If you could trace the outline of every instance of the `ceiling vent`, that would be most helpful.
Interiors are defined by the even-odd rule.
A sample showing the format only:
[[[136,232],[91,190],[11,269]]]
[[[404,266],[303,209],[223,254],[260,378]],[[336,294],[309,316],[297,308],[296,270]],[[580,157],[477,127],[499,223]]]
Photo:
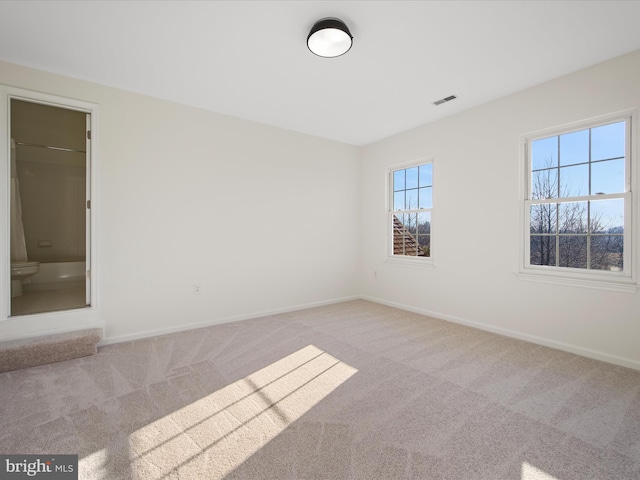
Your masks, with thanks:
[[[441,99],[434,102],[432,103],[437,106],[455,99],[458,98],[454,95],[452,95]]]

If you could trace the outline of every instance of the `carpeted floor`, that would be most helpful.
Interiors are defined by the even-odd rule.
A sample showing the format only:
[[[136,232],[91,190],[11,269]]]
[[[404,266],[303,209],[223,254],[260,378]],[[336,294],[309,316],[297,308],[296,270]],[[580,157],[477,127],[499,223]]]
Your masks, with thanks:
[[[79,454],[80,479],[213,479],[356,479],[619,480],[640,478],[640,372],[364,301],[356,301],[103,347],[95,356],[0,374],[0,454]]]

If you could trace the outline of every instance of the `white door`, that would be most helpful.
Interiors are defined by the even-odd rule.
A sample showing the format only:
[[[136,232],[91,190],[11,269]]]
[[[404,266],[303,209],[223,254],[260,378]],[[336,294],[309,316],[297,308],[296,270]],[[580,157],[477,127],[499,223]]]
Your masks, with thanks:
[[[86,158],[86,176],[85,180],[86,184],[86,233],[85,237],[86,245],[86,252],[85,256],[86,266],[86,286],[85,293],[87,306],[91,306],[91,215],[91,157],[91,114],[87,113],[86,116]]]

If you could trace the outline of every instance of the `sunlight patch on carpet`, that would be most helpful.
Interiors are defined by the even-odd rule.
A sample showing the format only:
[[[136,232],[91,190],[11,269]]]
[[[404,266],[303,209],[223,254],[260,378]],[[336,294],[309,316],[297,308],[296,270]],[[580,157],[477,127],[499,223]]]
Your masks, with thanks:
[[[223,478],[358,371],[313,345],[309,345],[248,376],[133,432],[129,437],[131,471],[140,478],[151,479],[161,479],[173,474],[179,474],[181,478]]]
[[[523,462],[522,467],[522,471],[521,480],[561,480],[545,472],[526,462]]]
[[[107,479],[108,475],[105,468],[108,461],[108,455],[106,449],[99,449],[89,454],[82,458],[79,458],[78,468],[79,472],[91,472],[91,475],[97,480]]]

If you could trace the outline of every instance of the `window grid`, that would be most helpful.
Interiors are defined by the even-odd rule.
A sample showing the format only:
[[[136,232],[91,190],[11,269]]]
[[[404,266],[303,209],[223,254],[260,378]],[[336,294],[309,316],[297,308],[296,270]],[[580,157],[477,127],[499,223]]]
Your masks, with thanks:
[[[389,214],[389,224],[391,240],[390,255],[396,257],[410,257],[431,258],[431,225],[433,177],[432,163],[425,163],[398,169],[392,170],[389,176],[391,196]]]
[[[525,201],[526,229],[525,267],[596,271],[619,272],[628,271],[629,245],[627,232],[631,231],[628,212],[630,201],[629,149],[630,117],[569,132],[561,132],[527,142],[528,187]],[[617,128],[622,127],[623,137],[612,141],[613,149],[622,148],[623,155],[614,154],[594,159],[593,148],[594,143],[593,130],[603,127]],[[603,167],[603,176],[622,159],[624,183],[611,191],[595,191],[594,165]],[[587,157],[585,161],[569,161],[564,164],[561,141],[571,135],[578,135],[587,132]],[[563,170],[587,165],[587,195],[569,191],[569,185],[565,184],[563,189]],[[541,159],[534,159],[534,142],[542,142],[555,141],[555,158],[545,159],[546,165],[535,169],[535,163]],[[617,203],[618,214],[623,213],[620,225],[609,224],[608,228],[600,224],[603,211],[606,222],[606,209],[597,210],[593,204],[606,205],[608,201],[610,208]],[[541,220],[549,220],[544,226]],[[537,191],[542,186],[547,188]],[[577,224],[573,223],[577,216]]]

